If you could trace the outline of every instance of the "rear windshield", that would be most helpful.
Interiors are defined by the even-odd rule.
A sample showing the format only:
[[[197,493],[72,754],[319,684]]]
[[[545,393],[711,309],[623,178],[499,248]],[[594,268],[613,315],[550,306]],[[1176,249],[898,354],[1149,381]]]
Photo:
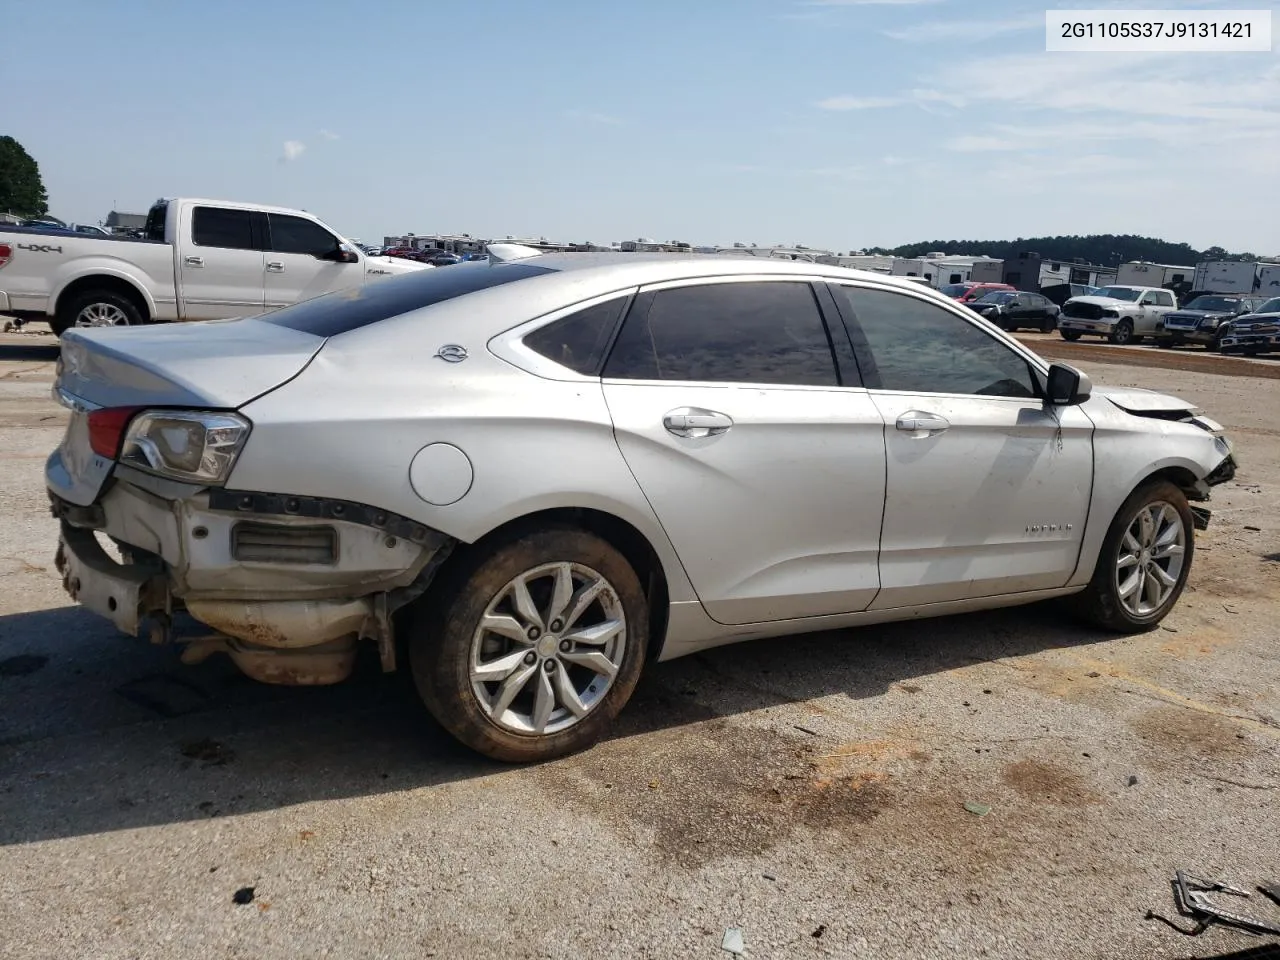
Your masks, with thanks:
[[[549,268],[519,263],[491,265],[484,264],[459,264],[444,268],[424,270],[393,279],[371,282],[362,287],[326,295],[275,311],[260,318],[266,322],[322,337],[334,336],[399,315],[485,289],[554,272]]]

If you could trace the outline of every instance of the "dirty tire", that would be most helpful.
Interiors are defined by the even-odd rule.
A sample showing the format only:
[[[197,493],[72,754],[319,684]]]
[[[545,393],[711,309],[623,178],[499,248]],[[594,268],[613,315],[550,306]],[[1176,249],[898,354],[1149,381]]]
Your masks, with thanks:
[[[1118,633],[1138,633],[1147,631],[1157,626],[1177,603],[1191,569],[1194,552],[1194,521],[1185,493],[1170,482],[1161,480],[1144,484],[1132,493],[1117,513],[1105,538],[1092,579],[1085,591],[1067,599],[1074,612],[1089,623]],[[1139,512],[1147,505],[1161,500],[1173,507],[1181,517],[1185,532],[1185,553],[1177,581],[1169,596],[1157,610],[1146,616],[1138,617],[1126,608],[1120,600],[1116,572],[1116,561],[1124,534]]]
[[[411,622],[409,652],[414,684],[428,709],[441,725],[465,745],[495,760],[519,763],[545,761],[586,749],[599,740],[632,695],[645,661],[649,630],[649,608],[638,577],[626,559],[606,541],[590,533],[570,527],[557,526],[529,532],[464,558],[427,597]],[[471,659],[473,636],[487,607],[513,579],[544,564],[567,562],[584,565],[599,573],[613,587],[626,619],[625,645],[616,678],[593,709],[566,730],[546,734],[520,733],[498,725],[480,704],[472,688]]]
[[[1061,337],[1066,341],[1072,342],[1080,340],[1082,335],[1079,331],[1075,331],[1059,330]]]
[[[51,326],[58,336],[77,324],[77,318],[87,309],[99,307],[105,311],[122,317],[121,325],[134,326],[144,324],[147,320],[132,299],[118,292],[102,289],[91,289],[75,295],[61,305],[57,315]]]
[[[1156,346],[1161,349],[1170,349],[1174,347],[1175,343],[1171,338],[1157,338],[1155,342]]]
[[[1040,332],[1045,333],[1052,333],[1057,327],[1057,321],[1056,317],[1050,316],[1042,319],[1040,327]]]
[[[1126,345],[1136,341],[1133,330],[1133,325],[1131,321],[1126,319],[1122,319],[1114,327],[1109,336],[1110,342],[1116,345]]]

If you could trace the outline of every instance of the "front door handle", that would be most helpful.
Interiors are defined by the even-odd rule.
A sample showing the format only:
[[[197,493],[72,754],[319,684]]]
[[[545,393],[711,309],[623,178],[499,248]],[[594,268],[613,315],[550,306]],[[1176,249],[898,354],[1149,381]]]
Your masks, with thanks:
[[[669,411],[663,418],[663,424],[666,430],[676,436],[688,438],[701,438],[723,434],[733,426],[733,420],[726,414],[701,408],[683,407]]]
[[[284,272],[284,266],[283,262],[277,261],[266,262],[266,268],[268,272]]]
[[[204,259],[202,257],[194,256],[188,256],[184,258],[184,265],[192,267],[203,267],[204,263]]]
[[[900,431],[911,433],[917,438],[921,438],[945,431],[951,426],[946,418],[936,414],[919,411],[910,411],[900,416],[896,422],[896,428]]]

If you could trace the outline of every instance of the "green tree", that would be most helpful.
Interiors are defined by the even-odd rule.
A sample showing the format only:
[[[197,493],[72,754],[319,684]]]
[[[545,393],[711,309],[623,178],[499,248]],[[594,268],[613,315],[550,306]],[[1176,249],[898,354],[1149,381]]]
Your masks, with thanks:
[[[48,211],[48,197],[40,176],[38,165],[17,140],[10,136],[0,136],[0,210],[30,217],[45,215]]]

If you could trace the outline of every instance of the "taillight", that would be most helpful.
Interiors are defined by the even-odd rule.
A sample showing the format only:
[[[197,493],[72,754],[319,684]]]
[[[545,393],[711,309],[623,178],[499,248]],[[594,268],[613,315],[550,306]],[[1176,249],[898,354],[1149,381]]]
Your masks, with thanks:
[[[100,408],[89,413],[88,417],[89,439],[92,450],[100,456],[113,460],[117,458],[127,426],[140,407]]]
[[[12,245],[5,243],[0,243],[0,268],[4,267],[12,257]]]

